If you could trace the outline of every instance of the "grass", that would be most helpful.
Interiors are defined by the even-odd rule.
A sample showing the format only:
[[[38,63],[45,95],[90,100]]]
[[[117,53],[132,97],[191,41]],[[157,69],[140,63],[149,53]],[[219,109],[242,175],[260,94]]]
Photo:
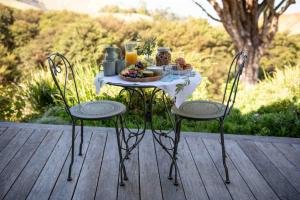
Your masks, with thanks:
[[[299,88],[300,66],[288,67],[275,73],[272,77],[268,77],[249,90],[241,87],[237,97],[235,108],[225,122],[225,132],[235,134],[268,135],[279,136],[300,137],[300,122],[299,118],[300,112],[300,92]],[[49,72],[45,71],[40,71],[33,75],[33,80],[27,83],[30,92],[28,93],[30,101],[33,107],[40,101],[45,103],[44,98],[47,97],[49,105],[42,108],[35,107],[40,111],[26,120],[40,123],[63,124],[67,124],[71,122],[64,110],[62,102],[58,95]],[[97,69],[87,66],[75,68],[78,90],[81,102],[99,99],[109,99],[124,102],[128,102],[128,95],[118,96],[120,88],[110,86],[106,86],[101,89],[101,96],[95,95],[95,89],[92,81],[95,76]],[[182,131],[193,131],[218,132],[218,122],[199,122],[184,120],[182,126]],[[139,98],[134,98],[132,105],[128,107],[130,111],[126,117],[130,128],[137,128],[136,123],[142,124],[143,114],[136,108],[140,102]],[[160,96],[159,96],[154,107],[155,116],[153,120],[155,127],[171,128],[170,121],[165,122],[166,116],[160,113],[164,113],[164,107]],[[208,99],[208,93],[206,87],[209,82],[205,77],[202,82],[190,98],[190,100],[201,99]],[[109,121],[101,122],[89,122],[87,125],[112,127],[113,123]],[[75,98],[75,90],[71,87],[67,91],[69,103]],[[149,92],[146,92],[149,98]],[[59,79],[61,83],[63,79]]]

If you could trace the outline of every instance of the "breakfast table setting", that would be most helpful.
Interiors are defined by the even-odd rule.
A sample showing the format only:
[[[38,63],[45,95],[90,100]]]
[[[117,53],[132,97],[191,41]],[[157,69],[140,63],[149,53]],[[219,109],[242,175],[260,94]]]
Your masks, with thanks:
[[[176,57],[176,53],[172,54],[169,48],[165,47],[158,47],[155,57],[155,61],[149,59],[151,52],[146,51],[150,49],[147,44],[142,47],[147,50],[143,52],[146,54],[145,59],[139,59],[138,54],[138,43],[130,41],[125,43],[125,58],[122,58],[122,52],[119,47],[109,46],[105,48],[105,55],[102,63],[103,71],[101,71],[94,77],[94,83],[97,95],[101,93],[101,88],[105,85],[109,85],[121,88],[120,94],[126,91],[131,97],[134,93],[142,103],[143,117],[143,128],[131,129],[126,125],[126,116],[123,116],[126,131],[123,132],[123,141],[125,145],[124,149],[125,153],[125,158],[129,158],[130,153],[140,142],[146,132],[146,128],[149,127],[156,142],[165,150],[172,160],[173,163],[177,156],[172,153],[179,141],[174,138],[175,129],[174,125],[176,120],[170,112],[170,108],[167,108],[167,99],[171,99],[172,104],[179,108],[182,103],[189,98],[201,82],[202,77],[181,55]],[[162,100],[165,106],[165,110],[167,115],[172,122],[172,126],[171,130],[165,130],[155,128],[153,122],[153,108],[158,93],[162,93]],[[150,97],[146,95],[145,90],[150,91]]]

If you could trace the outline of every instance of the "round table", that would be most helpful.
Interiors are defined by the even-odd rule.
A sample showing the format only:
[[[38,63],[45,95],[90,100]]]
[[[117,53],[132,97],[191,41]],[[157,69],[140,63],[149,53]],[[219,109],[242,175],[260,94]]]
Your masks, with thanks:
[[[126,118],[123,118],[127,132],[126,134],[123,128],[121,131],[125,147],[121,146],[121,147],[125,152],[124,159],[121,161],[123,165],[126,158],[127,160],[131,152],[140,142],[143,138],[146,132],[147,124],[149,124],[155,141],[165,150],[172,160],[169,175],[169,179],[172,179],[172,175],[173,167],[175,167],[175,177],[177,177],[177,147],[180,140],[180,131],[175,130],[181,127],[175,127],[175,122],[170,112],[167,106],[167,101],[166,94],[172,97],[175,105],[178,107],[182,104],[187,97],[191,95],[196,88],[200,83],[202,79],[199,73],[193,72],[188,75],[166,75],[161,80],[152,82],[130,82],[122,80],[119,76],[112,76],[106,77],[101,73],[97,75],[94,82],[96,87],[97,93],[99,93],[101,87],[105,84],[120,87],[122,88],[119,94],[120,95],[126,91],[129,95],[129,104],[130,106],[131,97],[136,94],[142,100],[143,120],[143,127],[135,129],[135,130],[128,128]],[[156,129],[153,124],[153,104],[157,95],[160,92],[162,92],[162,100],[169,119],[171,120],[172,126],[171,130],[167,131],[163,131],[162,128]],[[151,90],[151,94],[148,100],[145,93],[145,89]],[[175,185],[177,185],[177,178],[175,178]]]

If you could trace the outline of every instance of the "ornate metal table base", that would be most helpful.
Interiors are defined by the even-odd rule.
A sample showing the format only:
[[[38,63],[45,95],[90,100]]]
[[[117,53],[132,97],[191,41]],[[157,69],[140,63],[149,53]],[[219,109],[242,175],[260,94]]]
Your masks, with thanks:
[[[175,119],[177,124],[172,117],[169,109],[168,109],[166,96],[164,92],[158,88],[154,87],[142,87],[130,86],[116,85],[124,88],[120,91],[120,95],[126,92],[129,94],[129,109],[132,102],[133,95],[138,95],[142,101],[141,101],[143,109],[143,127],[141,128],[137,122],[137,129],[133,130],[129,129],[126,119],[127,118],[119,119],[119,123],[121,123],[121,127],[123,127],[123,121],[125,126],[126,132],[125,132],[124,128],[116,128],[118,143],[120,151],[119,150],[120,160],[120,185],[123,186],[124,184],[124,180],[128,180],[124,162],[128,159],[130,154],[133,150],[140,142],[143,138],[147,128],[147,124],[150,124],[151,131],[155,140],[169,156],[171,158],[171,162],[169,174],[168,178],[171,180],[174,171],[174,184],[178,186],[178,177],[177,154],[178,144],[180,140],[180,124],[181,119]],[[162,92],[162,98],[164,106],[166,113],[172,124],[172,127],[170,131],[163,131],[161,126],[159,130],[155,129],[153,121],[153,106],[155,102],[155,96],[160,92]],[[151,94],[148,100],[144,88],[152,89]],[[138,104],[134,104],[134,108],[136,108]]]

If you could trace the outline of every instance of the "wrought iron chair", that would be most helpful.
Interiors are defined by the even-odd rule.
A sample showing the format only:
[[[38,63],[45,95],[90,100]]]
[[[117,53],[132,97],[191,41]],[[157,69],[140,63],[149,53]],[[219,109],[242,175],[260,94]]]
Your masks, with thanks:
[[[224,93],[222,103],[215,102],[211,101],[189,101],[185,102],[177,109],[174,105],[172,108],[172,113],[175,114],[175,118],[176,122],[175,127],[175,144],[174,155],[175,159],[171,164],[169,177],[171,178],[173,168],[175,167],[175,185],[177,185],[177,165],[176,160],[177,148],[180,138],[180,133],[181,121],[184,119],[188,119],[202,121],[214,120],[218,120],[220,125],[220,135],[222,150],[222,156],[223,164],[225,171],[225,183],[230,184],[228,169],[226,163],[226,154],[224,140],[224,122],[225,118],[229,115],[232,108],[235,102],[239,81],[244,67],[247,61],[247,54],[242,51],[237,54],[234,58],[230,66],[228,74]],[[231,89],[229,91],[229,85],[231,85]],[[233,79],[231,78],[233,74]]]
[[[68,113],[71,119],[72,123],[72,141],[71,162],[69,168],[68,177],[68,181],[72,180],[71,174],[72,172],[72,167],[74,160],[74,152],[75,130],[75,125],[77,120],[80,120],[81,130],[81,138],[79,150],[79,155],[82,156],[83,132],[83,120],[95,120],[114,119],[117,137],[118,147],[120,159],[120,167],[121,185],[124,177],[126,181],[127,177],[122,155],[122,137],[121,132],[124,134],[122,119],[122,114],[126,112],[126,106],[123,104],[118,102],[105,100],[81,103],[79,97],[76,84],[74,71],[72,66],[68,60],[64,56],[59,53],[53,53],[48,57],[48,61],[52,77],[58,89],[64,103],[66,112]],[[67,93],[67,84],[72,84],[76,92],[75,100],[77,101],[77,104],[73,106],[70,106],[66,97]],[[60,87],[60,82],[63,82],[63,88]],[[120,123],[121,127],[120,131],[118,124]],[[61,79],[57,76],[60,74]]]

